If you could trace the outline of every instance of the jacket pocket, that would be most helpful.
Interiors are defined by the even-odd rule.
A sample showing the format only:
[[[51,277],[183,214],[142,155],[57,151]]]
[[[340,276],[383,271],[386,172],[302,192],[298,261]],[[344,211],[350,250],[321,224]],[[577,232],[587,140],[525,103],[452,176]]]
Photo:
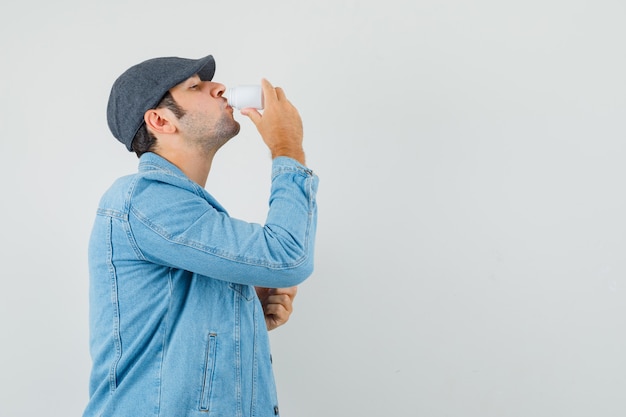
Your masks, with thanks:
[[[209,333],[208,338],[205,355],[204,374],[203,378],[199,410],[201,411],[208,412],[210,407],[210,403],[214,376],[216,364],[217,342],[217,333]]]

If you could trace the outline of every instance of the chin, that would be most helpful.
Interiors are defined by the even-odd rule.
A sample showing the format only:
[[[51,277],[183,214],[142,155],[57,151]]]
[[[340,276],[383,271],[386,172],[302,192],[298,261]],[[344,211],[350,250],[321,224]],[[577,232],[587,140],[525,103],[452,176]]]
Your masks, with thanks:
[[[229,126],[224,126],[220,129],[218,134],[215,136],[216,140],[216,144],[220,147],[237,135],[240,131],[240,124],[234,120],[234,123],[227,125]]]
[[[235,124],[236,124],[233,130],[234,132],[232,136],[234,137],[235,136],[240,132],[240,123],[236,121],[235,120]]]

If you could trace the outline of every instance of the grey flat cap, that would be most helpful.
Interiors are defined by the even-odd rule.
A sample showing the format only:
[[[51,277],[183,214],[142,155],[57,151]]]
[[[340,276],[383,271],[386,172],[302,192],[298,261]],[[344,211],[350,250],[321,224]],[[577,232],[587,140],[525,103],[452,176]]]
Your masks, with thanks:
[[[146,111],[155,107],[168,90],[197,73],[204,82],[212,80],[215,70],[215,62],[212,54],[200,59],[191,59],[175,57],[166,57],[150,59],[140,63],[128,69],[114,82],[110,94],[107,109],[107,119],[108,125],[115,138],[125,145],[129,151],[133,151],[131,144],[136,133],[144,122],[144,115]]]

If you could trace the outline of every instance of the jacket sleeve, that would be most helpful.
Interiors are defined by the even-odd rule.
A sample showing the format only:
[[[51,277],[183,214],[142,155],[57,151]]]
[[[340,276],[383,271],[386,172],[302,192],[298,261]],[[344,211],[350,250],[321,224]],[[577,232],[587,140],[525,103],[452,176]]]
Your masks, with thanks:
[[[142,179],[136,186],[130,199],[128,236],[140,260],[189,271],[216,279],[242,284],[270,287],[287,287],[299,284],[313,272],[314,246],[317,218],[316,197],[318,178],[312,171],[289,158],[280,157],[273,160],[269,211],[264,225],[250,223],[232,218],[219,207],[211,205],[207,199],[194,192],[167,182],[148,178]]]

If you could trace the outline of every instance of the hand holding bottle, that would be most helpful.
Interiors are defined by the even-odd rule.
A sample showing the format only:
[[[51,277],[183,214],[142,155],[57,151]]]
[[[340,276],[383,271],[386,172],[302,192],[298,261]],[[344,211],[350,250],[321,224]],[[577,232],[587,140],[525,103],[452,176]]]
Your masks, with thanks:
[[[304,152],[302,147],[303,137],[303,130],[302,121],[298,111],[287,98],[282,88],[278,87],[274,88],[270,82],[263,78],[262,83],[262,87],[264,102],[264,110],[262,114],[256,109],[252,108],[245,108],[241,110],[242,114],[248,116],[256,126],[264,141],[270,150],[273,158],[280,156],[284,156],[292,158],[304,165],[305,161]]]

